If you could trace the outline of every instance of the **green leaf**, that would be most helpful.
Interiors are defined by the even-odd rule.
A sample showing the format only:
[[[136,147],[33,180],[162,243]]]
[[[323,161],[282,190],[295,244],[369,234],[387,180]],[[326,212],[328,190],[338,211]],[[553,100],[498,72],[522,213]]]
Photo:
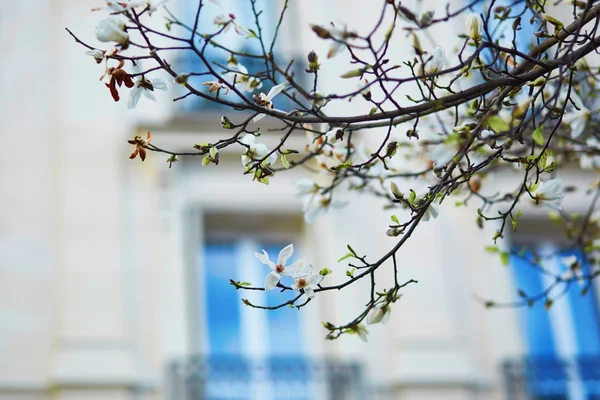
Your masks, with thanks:
[[[515,219],[518,219],[522,214],[522,210],[519,209],[516,214],[515,217]]]
[[[500,259],[502,263],[504,266],[508,266],[509,262],[509,253],[507,252],[501,252],[500,255]]]
[[[516,232],[518,224],[518,221],[514,219],[511,221],[511,225],[513,232]]]
[[[408,202],[409,200],[409,204],[414,205],[414,204],[416,197],[416,193],[415,191],[411,189],[410,192]]]
[[[289,162],[285,154],[282,154],[280,158],[281,162],[284,167],[284,168],[288,169],[290,166]]]
[[[543,126],[540,125],[534,130],[532,134],[532,138],[536,144],[542,146],[544,145]]]
[[[391,219],[395,224],[400,225],[400,223],[396,215],[393,215],[392,214]]]
[[[351,269],[346,271],[346,276],[353,278],[355,276],[353,276],[356,269],[357,268],[353,268]]]
[[[333,271],[327,268],[324,268],[320,270],[319,275],[324,276],[326,276],[332,273],[333,273]]]
[[[355,256],[357,256],[357,254],[353,248],[348,244],[347,247],[350,252]]]
[[[338,260],[338,263],[344,260],[355,256],[353,253],[349,253],[345,255]]]
[[[494,115],[487,120],[488,126],[497,133],[499,133],[507,131],[510,129],[510,125],[506,122],[499,116],[498,115]]]
[[[494,253],[498,253],[499,251],[498,247],[496,246],[486,246],[485,249],[487,252]]]

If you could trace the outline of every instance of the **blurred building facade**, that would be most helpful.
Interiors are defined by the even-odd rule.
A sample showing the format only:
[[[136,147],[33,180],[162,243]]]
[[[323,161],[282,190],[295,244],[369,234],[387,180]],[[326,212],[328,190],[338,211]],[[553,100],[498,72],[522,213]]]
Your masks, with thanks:
[[[125,101],[113,103],[98,77],[102,72],[64,30],[67,26],[85,41],[96,44],[92,28],[104,15],[90,12],[98,0],[33,0],[0,4],[0,48],[4,56],[0,114],[0,400],[174,399],[169,364],[197,355],[240,354],[252,360],[268,355],[309,360],[358,361],[364,370],[364,398],[401,399],[503,399],[508,395],[502,363],[534,353],[538,335],[548,339],[539,354],[567,356],[597,353],[598,336],[577,337],[577,324],[568,299],[540,320],[523,310],[487,310],[473,299],[473,294],[496,299],[512,299],[523,278],[484,250],[496,227],[476,228],[474,209],[445,204],[437,221],[421,226],[399,257],[401,277],[420,281],[406,288],[404,298],[395,305],[388,325],[371,327],[367,344],[352,335],[327,343],[320,321],[346,322],[365,304],[366,283],[360,282],[341,292],[322,294],[301,312],[286,309],[271,314],[241,306],[241,297],[274,303],[279,293],[245,294],[228,285],[229,278],[260,283],[268,271],[253,258],[253,253],[265,247],[273,257],[282,246],[295,242],[298,257],[307,256],[318,269],[327,267],[343,277],[344,265],[335,263],[349,243],[369,255],[384,254],[394,241],[383,234],[389,217],[376,200],[355,194],[349,207],[333,211],[314,224],[304,225],[293,183],[305,173],[294,169],[262,186],[243,175],[237,151],[226,149],[219,167],[201,167],[200,160],[186,159],[169,169],[163,156],[151,153],[145,163],[127,159],[131,149],[125,141],[151,129],[154,143],[163,148],[185,150],[195,143],[212,142],[222,134],[219,119],[222,111],[171,103],[172,93],[159,95],[157,104],[142,100],[136,110],[127,111]],[[289,18],[281,34],[281,51],[287,54],[327,53],[327,44],[316,41],[307,23],[326,23],[340,19],[359,30],[372,25],[380,10],[359,0],[306,0],[290,3]],[[523,232],[506,239],[502,245],[556,246],[559,238],[539,223],[547,212],[524,204]],[[338,76],[348,68],[343,55],[324,64],[322,76]],[[483,182],[490,188],[511,188],[515,178],[509,172]],[[575,170],[562,174],[563,179],[584,183],[594,177]],[[585,198],[569,196],[568,210],[585,210]],[[452,39],[435,28],[432,33],[439,44],[453,46]],[[409,42],[392,52],[400,58],[411,51]],[[587,398],[581,388],[569,388],[570,398]],[[305,137],[292,138],[297,148],[304,148]],[[349,102],[341,112],[351,112],[359,106]],[[324,92],[337,89],[322,78]],[[595,299],[589,311],[598,318]],[[543,330],[532,333],[531,325]],[[278,9],[283,2],[271,2]]]

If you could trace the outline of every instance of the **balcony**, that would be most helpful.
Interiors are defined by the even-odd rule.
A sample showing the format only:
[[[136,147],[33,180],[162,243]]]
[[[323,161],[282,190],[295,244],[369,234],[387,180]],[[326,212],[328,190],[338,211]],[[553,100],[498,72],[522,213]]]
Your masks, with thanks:
[[[300,400],[322,399],[337,400],[360,400],[366,398],[366,394],[362,368],[357,363],[328,360],[312,360],[300,357],[273,357],[258,359],[252,359],[235,356],[192,356],[186,359],[173,361],[168,368],[168,400],[244,400],[259,399]]]
[[[562,400],[573,399],[600,400],[600,356],[587,356],[568,359],[560,359],[549,357],[528,357],[522,360],[508,361],[503,365],[503,369],[507,390],[507,400]]]

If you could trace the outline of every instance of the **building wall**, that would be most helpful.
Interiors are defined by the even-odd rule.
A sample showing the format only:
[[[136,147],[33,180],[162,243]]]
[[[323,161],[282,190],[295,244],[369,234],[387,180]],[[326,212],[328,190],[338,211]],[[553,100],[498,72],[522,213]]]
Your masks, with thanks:
[[[299,215],[300,201],[293,196],[295,172],[274,179],[267,188],[240,174],[239,154],[230,154],[233,161],[205,168],[184,161],[168,170],[163,157],[151,153],[146,162],[131,161],[125,140],[152,128],[155,142],[166,148],[182,148],[219,134],[218,115],[200,124],[176,118],[168,95],[160,96],[158,105],[142,100],[136,111],[126,111],[124,101],[114,104],[97,78],[101,71],[63,29],[66,25],[84,40],[94,41],[92,28],[102,15],[88,12],[99,0],[33,0],[0,4],[0,49],[4,57],[0,104],[0,381],[0,399],[122,400],[129,399],[162,399],[165,391],[164,368],[170,360],[201,351],[190,271],[203,236],[201,221],[208,212],[275,212],[285,215]],[[494,230],[489,226],[483,235],[473,224],[473,210],[456,209],[446,204],[438,221],[422,226],[399,256],[402,278],[419,280],[419,284],[407,288],[388,325],[372,327],[367,345],[351,336],[325,343],[320,320],[345,321],[364,303],[365,283],[361,282],[344,291],[320,295],[306,310],[306,333],[315,344],[312,356],[333,355],[362,360],[368,368],[370,381],[381,392],[399,399],[448,399],[501,398],[500,361],[523,352],[514,310],[488,311],[472,300],[472,292],[507,299],[514,289],[508,272],[482,250]],[[383,254],[394,241],[380,236],[389,216],[376,200],[358,196],[348,208],[330,214],[313,225],[300,227],[306,254],[318,268],[327,267],[343,277],[343,266],[335,264],[348,242],[366,254]],[[295,9],[292,22],[300,34],[283,36],[284,48],[302,54],[313,48],[324,55],[326,46],[315,40],[306,23],[341,19],[340,10],[349,26],[367,27],[377,15],[375,10],[362,8],[363,1],[330,0],[327,9],[314,0],[305,1]],[[347,54],[328,62],[324,73],[334,77],[346,70]],[[510,184],[509,177],[487,183],[491,187]],[[335,90],[335,80],[323,80],[323,90]],[[351,102],[335,112],[352,112],[358,105]],[[393,50],[399,56],[408,51],[408,44]]]

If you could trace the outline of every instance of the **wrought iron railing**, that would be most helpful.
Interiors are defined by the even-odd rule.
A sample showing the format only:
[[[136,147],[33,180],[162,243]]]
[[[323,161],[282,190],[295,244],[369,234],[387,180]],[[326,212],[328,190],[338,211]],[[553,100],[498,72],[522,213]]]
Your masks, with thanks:
[[[362,370],[359,364],[327,360],[316,361],[300,357],[273,357],[261,359],[251,359],[239,357],[211,357],[193,356],[182,360],[178,360],[170,364],[168,370],[168,384],[169,400],[269,400],[362,400],[367,399]]]
[[[521,360],[505,362],[503,368],[507,389],[507,400],[568,400],[573,399],[600,400],[600,356],[588,356],[569,359],[560,359],[549,357],[529,357]]]

